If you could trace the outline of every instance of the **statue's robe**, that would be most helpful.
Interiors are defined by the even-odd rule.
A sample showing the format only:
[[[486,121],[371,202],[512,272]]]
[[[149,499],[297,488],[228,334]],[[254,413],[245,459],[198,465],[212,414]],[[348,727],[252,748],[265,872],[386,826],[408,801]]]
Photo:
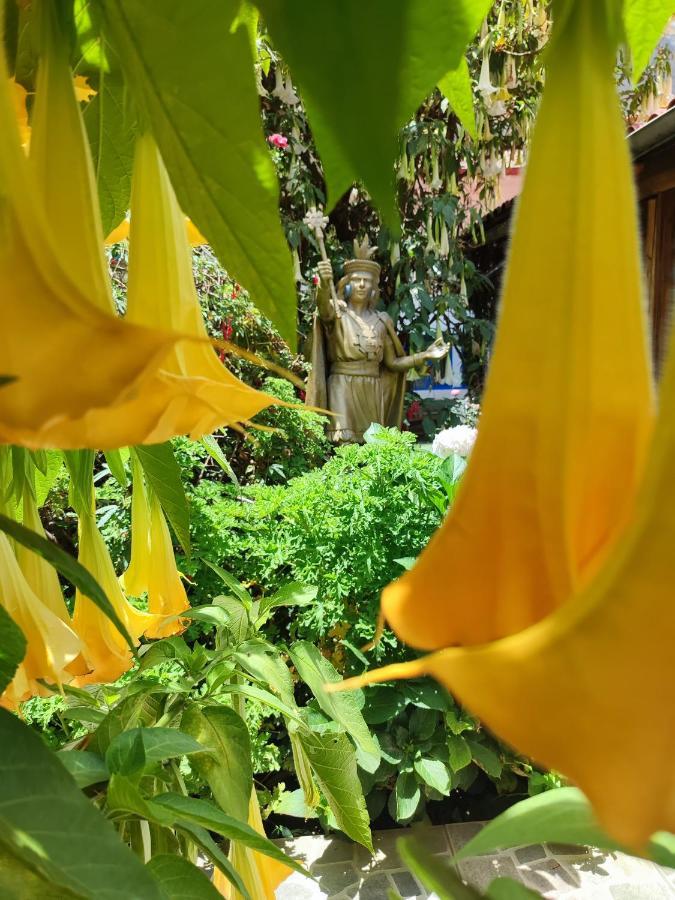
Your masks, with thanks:
[[[366,327],[343,300],[338,300],[335,318],[328,322],[322,321],[317,313],[314,319],[311,355],[312,370],[308,381],[306,401],[308,405],[328,409],[333,413],[327,429],[329,438],[335,443],[362,442],[364,433],[373,422],[386,426],[401,427],[406,373],[389,371],[384,363],[385,346],[390,343],[397,358],[405,354],[391,318],[383,312],[377,312],[375,321],[371,327]]]

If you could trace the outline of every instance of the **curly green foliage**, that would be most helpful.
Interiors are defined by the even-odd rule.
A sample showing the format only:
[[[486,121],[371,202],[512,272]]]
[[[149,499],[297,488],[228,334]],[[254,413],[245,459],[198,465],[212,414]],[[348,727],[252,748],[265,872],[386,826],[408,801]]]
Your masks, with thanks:
[[[244,436],[232,431],[223,436],[222,445],[225,453],[240,480],[248,482],[261,481],[271,484],[278,484],[300,475],[324,463],[331,452],[331,446],[325,434],[326,418],[303,408],[294,409],[272,406],[260,413],[254,420],[254,427]],[[301,405],[292,385],[284,379],[269,377],[262,382],[261,389],[287,403]],[[255,425],[274,429],[274,431],[256,430]]]
[[[316,642],[345,636],[356,647],[373,636],[381,589],[403,571],[397,559],[417,555],[440,522],[443,506],[437,502],[442,489],[442,459],[415,449],[413,436],[393,430],[383,430],[376,442],[342,447],[324,467],[291,480],[286,487],[256,486],[238,492],[233,488],[201,482],[192,497],[192,528],[194,545],[199,553],[227,569],[241,581],[270,593],[290,579],[319,587],[317,602],[293,614],[292,620],[277,621],[282,633]],[[183,563],[196,582],[192,602],[203,602],[220,590],[217,579],[199,559]],[[379,649],[380,657],[397,645],[391,635]]]

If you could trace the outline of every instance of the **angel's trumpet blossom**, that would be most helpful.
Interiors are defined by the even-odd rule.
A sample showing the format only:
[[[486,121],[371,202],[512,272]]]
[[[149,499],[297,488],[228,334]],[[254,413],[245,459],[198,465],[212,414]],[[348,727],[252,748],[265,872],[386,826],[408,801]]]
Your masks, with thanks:
[[[150,559],[150,539],[151,523],[150,508],[141,465],[135,453],[131,451],[132,482],[133,486],[131,506],[131,548],[129,565],[120,578],[120,582],[125,592],[130,596],[139,597],[147,591],[151,564]]]
[[[454,507],[411,571],[386,589],[381,602],[384,616],[404,642],[421,649],[480,643],[511,634],[545,617],[569,598],[597,569],[631,514],[653,424],[654,398],[642,290],[635,201],[629,156],[612,73],[615,46],[609,35],[604,5],[571,1],[559,4],[558,32],[549,51],[546,87],[538,119],[510,252],[498,328],[476,445]]]
[[[50,692],[39,683],[39,679],[58,686],[71,679],[67,668],[77,657],[81,648],[80,640],[74,630],[41,601],[31,588],[20,568],[9,541],[4,533],[0,533],[0,603],[23,633],[26,639],[26,653],[13,679],[0,699],[0,704],[11,709],[17,709],[19,703],[33,696]]]
[[[83,642],[82,661],[87,671],[75,681],[79,685],[112,682],[131,667],[133,660],[130,650],[124,638],[112,623],[89,598],[77,591],[72,625]],[[142,634],[156,625],[156,616],[134,608],[126,598],[117,578],[107,547],[97,527],[93,510],[79,510],[79,547],[78,560],[92,574],[104,591],[129,635],[137,642]]]
[[[134,220],[129,279],[153,296],[163,315],[146,314],[144,298],[134,299],[135,289],[129,284],[129,312],[123,321],[115,317],[104,253],[91,159],[63,39],[51,3],[39,6],[42,42],[34,116],[29,172],[21,173],[33,193],[35,212],[58,224],[60,278],[70,280],[62,287],[66,300],[93,321],[80,327],[52,302],[45,311],[35,308],[40,295],[34,284],[16,279],[7,298],[19,337],[31,341],[28,350],[8,327],[15,356],[4,354],[10,382],[0,394],[0,438],[29,446],[110,447],[159,442],[184,432],[197,437],[218,427],[246,420],[276,400],[245,386],[220,365],[206,335],[191,272],[191,258],[185,223],[163,167],[158,182],[142,163],[134,182]],[[56,361],[33,339],[36,320],[50,336],[47,350],[58,349],[59,357],[78,361],[66,367],[62,379],[48,378],[47,371],[56,371]],[[170,346],[180,344],[180,349],[159,373],[158,365]],[[19,163],[15,152],[5,167],[8,182]],[[42,273],[53,291],[50,268],[38,253]],[[28,202],[18,190],[15,200],[22,210]],[[1,149],[9,151],[15,142],[9,134]],[[11,416],[4,414],[3,400],[12,401]],[[55,385],[70,387],[62,400]],[[0,255],[0,290],[3,286],[3,259]],[[3,185],[3,161],[0,155],[0,191]],[[22,390],[22,384],[32,388],[29,399]],[[125,360],[130,371],[117,371]],[[192,315],[185,318],[184,307],[192,308]],[[162,163],[152,144],[158,167]],[[193,239],[202,240],[193,227]],[[159,222],[157,213],[170,218]],[[172,290],[163,289],[168,278]],[[18,302],[26,294],[31,302]],[[105,332],[96,332],[97,321]],[[16,252],[10,262],[16,267]],[[162,283],[151,283],[156,275]]]
[[[70,626],[70,617],[64,599],[56,570],[44,559],[36,553],[21,544],[16,545],[16,555],[19,565],[30,587],[48,609],[62,621]],[[22,520],[24,525],[44,538],[45,534],[37,508],[32,475],[32,466],[29,466],[25,477],[22,495]]]
[[[640,851],[654,832],[675,830],[675,783],[673,779],[673,748],[675,744],[675,705],[672,698],[675,681],[675,618],[673,608],[675,521],[675,338],[663,386],[663,406],[643,487],[636,502],[633,521],[615,547],[609,559],[584,590],[543,621],[515,635],[478,647],[446,649],[411,662],[385,667],[353,680],[353,685],[430,675],[437,679],[502,739],[547,767],[563,772],[586,793],[605,829],[621,843]],[[639,716],[631,717],[629,710],[639,710]]]
[[[128,218],[126,218],[112,230],[105,239],[105,244],[113,244],[129,238],[130,222]],[[207,244],[208,242],[190,219],[186,217],[185,221],[188,240],[191,246],[195,247]]]
[[[175,434],[186,433],[193,437],[212,432],[216,427],[247,421],[270,404],[277,402],[274,398],[248,387],[225,368],[209,345],[192,273],[192,259],[183,216],[157,147],[150,134],[146,133],[137,140],[132,189],[127,305],[127,320],[140,325],[160,327],[200,339],[178,343],[169,354],[157,379],[157,389],[166,400],[151,432],[144,437],[144,442],[160,442]]]
[[[491,729],[522,752],[572,778],[589,797],[603,826],[618,841],[639,850],[655,830],[675,830],[675,790],[673,778],[675,642],[672,589],[675,578],[675,333],[663,385],[660,419],[644,465],[652,417],[651,385],[644,336],[634,202],[629,163],[612,74],[616,43],[608,5],[571,0],[559,3],[545,89],[511,255],[497,349],[490,377],[489,400],[458,507],[401,586],[387,589],[384,606],[400,637],[418,647],[447,647],[422,659],[373,671],[346,686],[430,674],[443,683]],[[537,318],[534,287],[546,298],[548,318]],[[482,641],[482,647],[451,647],[452,643]],[[472,566],[473,586],[463,566]],[[625,712],[640,709],[637,720]]]
[[[141,466],[132,456],[133,486],[131,535],[132,534],[131,564],[120,580],[126,592],[134,597],[148,592],[148,611],[156,616],[156,624],[146,630],[146,637],[161,638],[182,632],[185,626],[175,617],[189,608],[186,592],[177,568],[169,529],[156,493],[145,486]]]
[[[241,878],[252,900],[274,900],[276,889],[293,871],[280,862],[240,844],[236,841],[232,841],[229,856],[231,863]],[[214,873],[213,884],[220,893],[229,900],[242,900],[242,896],[225,877],[217,867]],[[248,824],[260,834],[265,836],[257,795],[253,788],[249,805],[249,819]]]
[[[67,223],[50,224],[36,188],[34,174],[22,148],[17,128],[13,86],[7,77],[4,50],[0,45],[0,255],[0,375],[4,379],[0,392],[0,441],[31,446],[60,446],[59,425],[80,417],[88,410],[110,404],[136,389],[156,367],[175,338],[152,328],[143,328],[124,322],[105,310],[105,299],[86,295],[80,285],[80,271],[89,264],[81,261],[76,253],[68,253],[69,267],[65,266],[57,243]],[[56,95],[65,106],[53,114],[59,125],[49,133],[50,151],[60,157],[60,142],[73,139],[68,104],[77,104],[68,72],[69,97],[65,89]],[[94,189],[90,171],[73,158],[69,165],[74,177],[87,182],[83,189],[94,203]],[[71,183],[52,183],[52,191],[72,192]],[[44,338],[36,339],[36,327]]]
[[[74,275],[90,302],[112,316],[115,310],[104,250],[102,226],[95,191],[95,173],[78,98],[78,89],[73,80],[68,58],[68,43],[59,39],[57,23],[49,21],[54,12],[44,1],[38,8],[43,44],[37,75],[29,160],[42,207],[49,222],[56,224],[59,230],[59,258],[65,269]]]

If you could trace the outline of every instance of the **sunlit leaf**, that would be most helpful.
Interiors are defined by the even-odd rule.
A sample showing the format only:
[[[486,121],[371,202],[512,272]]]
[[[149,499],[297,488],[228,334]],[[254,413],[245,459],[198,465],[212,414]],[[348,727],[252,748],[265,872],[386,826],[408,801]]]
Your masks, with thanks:
[[[142,5],[132,0],[101,0],[107,35],[121,61],[127,80],[127,87],[146,115],[183,209],[208,240],[230,275],[247,287],[255,304],[274,321],[289,344],[295,345],[295,290],[291,257],[281,227],[278,209],[278,187],[273,163],[262,132],[249,35],[246,27],[232,28],[241,5],[233,0],[146,0]]]
[[[0,632],[2,636],[0,643],[0,694],[2,694],[13,678],[20,663],[24,657],[26,650],[26,640],[22,632],[4,608],[0,605]]]
[[[100,208],[103,232],[106,236],[123,221],[129,208],[135,132],[135,125],[130,104],[125,101],[125,88],[120,76],[114,73],[106,73],[101,79],[98,92],[86,106],[83,115],[92,155]]]
[[[466,59],[463,58],[457,67],[447,72],[438,82],[438,87],[442,94],[448,99],[451,109],[455,114],[471,137],[476,138],[476,126],[473,99],[472,83]]]
[[[259,7],[272,36],[299,87],[326,174],[330,206],[334,205],[354,181],[361,180],[388,221],[395,223],[393,164],[397,151],[397,133],[446,72],[458,66],[465,49],[491,5],[490,0],[399,0],[394,9],[388,0],[323,0],[308,7],[305,0],[258,0]]]
[[[189,508],[182,480],[180,468],[175,458],[171,444],[167,443],[134,447],[134,451],[140,462],[149,484],[158,496],[162,508],[186,554],[190,555]]]
[[[35,732],[5,710],[0,709],[0,741],[4,750],[0,756],[0,834],[15,855],[28,863],[52,882],[79,896],[93,900],[125,900],[140,895],[149,900],[162,900],[160,890],[141,862],[121,840],[111,824],[79,789],[71,776]]]
[[[669,19],[675,11],[672,0],[624,0],[624,18],[627,41],[631,50],[633,64],[632,77],[634,82],[638,81],[648,63],[657,43],[663,34]]]

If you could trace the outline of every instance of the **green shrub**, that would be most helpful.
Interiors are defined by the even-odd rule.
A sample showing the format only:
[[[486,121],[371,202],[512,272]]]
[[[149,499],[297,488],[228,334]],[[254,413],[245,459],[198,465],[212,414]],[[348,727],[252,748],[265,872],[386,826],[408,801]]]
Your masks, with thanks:
[[[342,446],[324,467],[290,480],[285,487],[255,485],[239,491],[231,486],[202,482],[194,490],[192,498],[192,541],[200,554],[225,568],[241,581],[269,592],[291,579],[318,586],[317,602],[277,624],[284,635],[305,639],[344,652],[340,639],[346,636],[348,644],[358,646],[373,637],[381,589],[403,571],[399,559],[417,555],[440,522],[447,500],[442,492],[447,464],[430,453],[416,450],[413,436],[384,428],[370,444]],[[205,602],[217,589],[217,580],[199,559],[182,563],[195,581],[192,602]],[[391,635],[373,656],[378,660],[397,646]],[[357,658],[350,655],[346,660],[348,669]],[[343,669],[339,656],[334,662]]]

